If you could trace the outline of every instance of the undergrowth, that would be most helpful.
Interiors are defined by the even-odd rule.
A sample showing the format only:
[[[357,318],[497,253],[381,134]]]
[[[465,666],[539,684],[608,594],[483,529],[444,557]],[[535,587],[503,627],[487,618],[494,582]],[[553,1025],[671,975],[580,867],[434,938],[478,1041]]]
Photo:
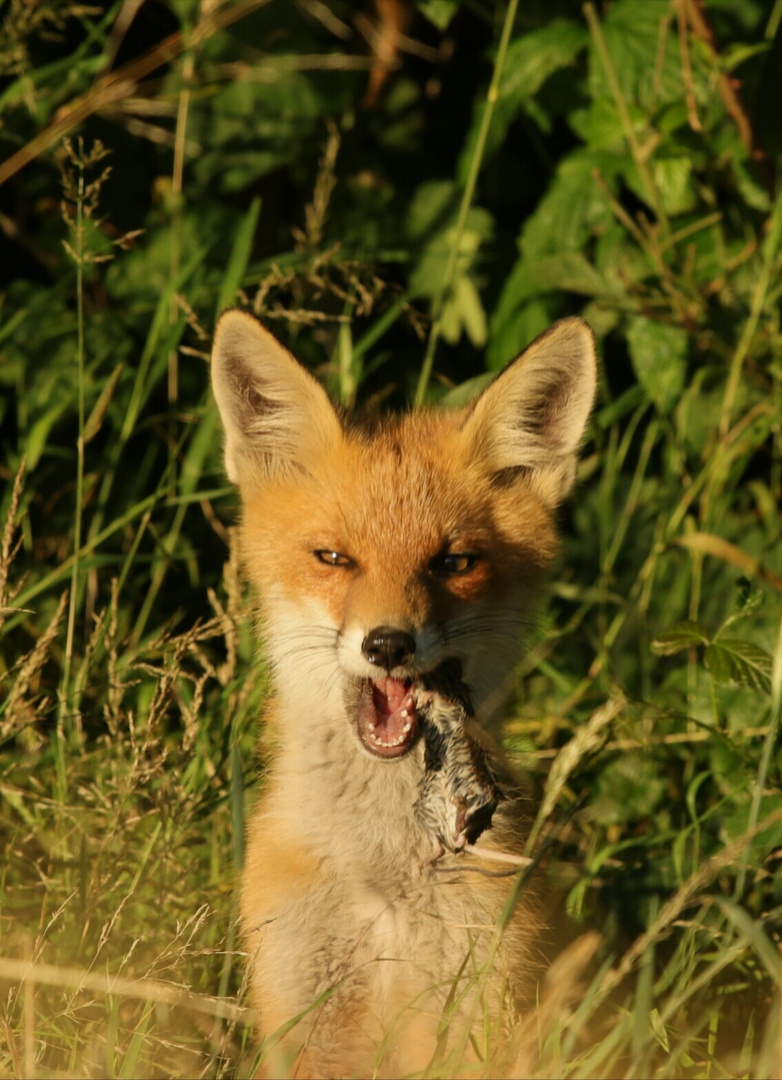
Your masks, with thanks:
[[[779,1076],[782,896],[779,722],[782,711],[782,339],[779,322],[782,202],[778,193],[780,0],[511,4],[482,0],[421,0],[380,5],[299,0],[55,3],[5,0],[0,31],[0,221],[7,252],[0,273],[0,405],[4,523],[0,564],[0,1075],[251,1076],[258,1058],[244,1001],[234,901],[245,816],[263,767],[255,749],[267,681],[230,539],[236,497],[225,483],[207,365],[215,314],[235,303],[259,313],[345,405],[459,404],[559,316],[581,313],[597,331],[602,386],[542,627],[522,661],[507,726],[507,747],[543,790],[530,851],[547,850],[546,874],[561,897],[571,939],[539,990],[540,1011],[518,1034],[519,1065],[535,1076]]]

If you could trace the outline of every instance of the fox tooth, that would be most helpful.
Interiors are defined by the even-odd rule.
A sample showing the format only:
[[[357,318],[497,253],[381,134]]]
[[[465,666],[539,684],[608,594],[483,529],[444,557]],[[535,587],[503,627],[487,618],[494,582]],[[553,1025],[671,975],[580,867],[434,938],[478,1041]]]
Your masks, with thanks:
[[[410,732],[411,728],[411,724],[409,722],[404,725],[403,730],[404,734],[406,734]]]
[[[405,718],[409,716],[408,708],[405,708],[401,710],[401,716]]]

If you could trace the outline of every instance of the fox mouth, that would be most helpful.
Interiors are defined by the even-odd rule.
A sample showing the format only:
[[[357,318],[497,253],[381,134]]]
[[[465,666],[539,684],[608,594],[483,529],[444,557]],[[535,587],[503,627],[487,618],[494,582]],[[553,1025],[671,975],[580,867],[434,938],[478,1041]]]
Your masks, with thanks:
[[[376,680],[364,679],[360,683],[357,722],[358,734],[363,744],[371,753],[386,759],[401,757],[411,749],[419,733],[419,725],[413,693],[414,681],[396,679],[386,675]]]

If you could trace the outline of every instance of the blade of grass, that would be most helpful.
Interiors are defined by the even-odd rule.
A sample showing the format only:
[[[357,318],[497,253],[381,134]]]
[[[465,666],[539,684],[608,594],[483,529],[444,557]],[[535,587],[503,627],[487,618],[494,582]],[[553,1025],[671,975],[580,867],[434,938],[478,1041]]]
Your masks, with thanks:
[[[419,409],[424,402],[432,370],[436,348],[442,329],[442,316],[444,303],[452,286],[462,239],[468,215],[474,196],[493,115],[499,95],[499,88],[518,5],[518,0],[509,0],[505,13],[501,35],[481,123],[463,192],[444,275],[439,290],[432,307],[432,324],[427,343],[427,347],[414,398],[414,406]]]
[[[228,263],[221,284],[215,311],[215,318],[219,317],[222,311],[235,303],[237,294],[242,284],[251,255],[261,209],[261,197],[255,196],[245,216],[237,229]]]
[[[782,714],[782,622],[781,620],[774,654],[771,683],[771,715],[756,776],[748,820],[747,831],[752,834],[756,828],[773,753],[778,749],[778,739]],[[744,890],[750,855],[749,844],[743,852],[734,890],[734,899],[738,899]]]

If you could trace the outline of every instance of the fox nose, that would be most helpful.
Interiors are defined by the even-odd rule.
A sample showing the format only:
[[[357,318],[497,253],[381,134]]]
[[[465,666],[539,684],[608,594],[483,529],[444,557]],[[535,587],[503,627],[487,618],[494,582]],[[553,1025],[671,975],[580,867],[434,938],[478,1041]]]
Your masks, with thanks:
[[[413,658],[416,648],[415,638],[407,632],[387,627],[377,627],[370,631],[364,639],[362,645],[362,652],[366,659],[372,664],[384,667],[389,673],[393,668],[407,664]]]

